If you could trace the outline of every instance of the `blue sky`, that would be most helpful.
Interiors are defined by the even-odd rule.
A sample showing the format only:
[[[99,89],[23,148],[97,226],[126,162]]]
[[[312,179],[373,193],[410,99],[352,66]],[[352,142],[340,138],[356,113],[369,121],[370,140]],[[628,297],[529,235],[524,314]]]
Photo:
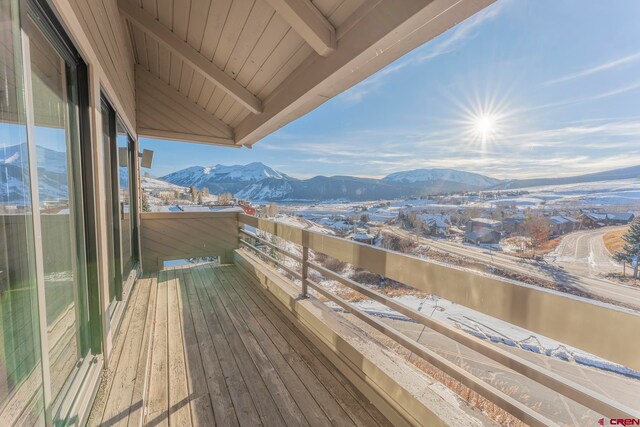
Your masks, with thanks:
[[[492,5],[437,38],[415,50],[319,108],[260,141],[251,149],[236,149],[142,139],[141,146],[155,150],[153,174],[159,176],[185,167],[197,165],[238,164],[260,161],[292,176],[345,175],[380,177],[395,171],[434,167],[453,168],[481,173],[499,178],[513,178],[573,175],[640,164],[640,0],[596,1],[572,0],[499,0]]]

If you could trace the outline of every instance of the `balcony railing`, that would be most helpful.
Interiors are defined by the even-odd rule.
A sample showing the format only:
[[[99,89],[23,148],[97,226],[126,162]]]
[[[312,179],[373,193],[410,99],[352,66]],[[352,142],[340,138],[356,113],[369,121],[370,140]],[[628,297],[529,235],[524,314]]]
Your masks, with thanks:
[[[553,422],[489,384],[472,375],[467,371],[344,299],[336,295],[309,278],[308,271],[313,270],[441,334],[550,389],[607,417],[639,417],[637,411],[507,351],[415,310],[381,293],[371,289],[309,260],[309,251],[318,252],[360,268],[410,286],[420,291],[435,295],[509,323],[634,369],[640,369],[639,349],[637,335],[640,325],[640,316],[624,310],[499,278],[441,264],[268,220],[240,214],[240,223],[300,246],[302,257],[290,252],[251,231],[241,228],[241,244],[264,257],[301,282],[300,297],[306,297],[308,287],[350,313],[527,424],[534,425],[547,425]],[[253,242],[258,242],[299,263],[300,267],[297,271],[261,251]]]
[[[145,270],[161,268],[162,260],[207,256],[221,256],[223,262],[231,262],[232,253],[240,246],[281,270],[298,283],[301,298],[309,297],[309,288],[496,405],[529,425],[548,425],[554,422],[524,403],[517,400],[395,328],[324,287],[308,274],[312,270],[329,279],[336,281],[370,299],[496,362],[601,415],[612,418],[640,418],[638,411],[517,355],[416,310],[384,294],[341,275],[313,261],[313,255],[319,253],[411,287],[418,291],[437,296],[500,320],[635,370],[640,370],[640,343],[637,339],[640,328],[640,316],[635,312],[561,293],[427,260],[241,213],[194,213],[190,214],[142,214],[142,233]],[[289,258],[293,262],[282,263],[282,257]]]

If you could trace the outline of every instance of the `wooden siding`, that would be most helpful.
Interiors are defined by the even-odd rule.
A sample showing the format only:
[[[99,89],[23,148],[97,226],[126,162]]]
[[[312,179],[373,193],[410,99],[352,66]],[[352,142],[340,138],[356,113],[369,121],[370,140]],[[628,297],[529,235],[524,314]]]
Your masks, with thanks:
[[[120,15],[117,5],[117,0],[68,0],[81,26],[84,36],[89,43],[114,93],[108,93],[110,97],[116,96],[123,110],[117,113],[125,116],[128,123],[136,124],[134,58],[128,31],[126,24]]]
[[[233,250],[238,247],[238,213],[232,212],[199,212],[195,213],[143,213],[141,217],[142,267],[145,272],[157,271],[161,269],[164,261],[179,259],[219,256],[225,262],[231,262]]]
[[[180,135],[190,134],[190,138],[194,141],[214,144],[233,145],[233,131],[230,127],[209,114],[206,110],[191,101],[184,95],[159,78],[142,69],[138,65],[136,72],[138,79],[137,95],[138,127],[146,136],[164,139],[180,139]]]
[[[114,352],[117,365],[103,380],[87,425],[137,425],[144,413],[144,425],[211,426],[256,425],[321,426],[377,426],[390,424],[335,367],[235,266],[200,265],[166,270],[141,280],[136,284]]]

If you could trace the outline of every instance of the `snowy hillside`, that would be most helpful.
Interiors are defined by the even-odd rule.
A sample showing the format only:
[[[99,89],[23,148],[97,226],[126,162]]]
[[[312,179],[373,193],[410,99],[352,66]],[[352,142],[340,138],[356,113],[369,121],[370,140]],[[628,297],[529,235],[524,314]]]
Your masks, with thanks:
[[[27,144],[23,143],[18,145],[3,147],[0,151],[0,200],[4,203],[21,203],[29,198],[27,185],[28,177],[24,176],[28,171],[28,157]],[[38,146],[36,147],[38,169],[40,200],[44,201],[51,200],[68,199],[67,174],[67,161],[65,153]]]
[[[389,182],[408,183],[426,183],[436,181],[441,181],[452,182],[469,185],[479,188],[485,188],[498,184],[500,180],[482,175],[468,172],[451,169],[440,169],[435,168],[431,169],[418,169],[393,173],[383,178],[383,181]]]
[[[525,194],[511,195],[509,191],[501,191],[496,193],[496,198],[477,205],[486,207],[495,206],[507,206],[514,205],[520,208],[545,206],[561,209],[569,206],[587,208],[635,207],[640,205],[640,179],[627,179],[623,180],[617,180],[590,182],[559,185],[550,185],[524,188],[520,190]]]
[[[236,165],[228,166],[217,164],[219,165],[208,167],[196,166],[187,168],[162,177],[165,181],[184,186],[192,186],[200,187],[212,182],[228,183],[229,182],[239,182],[243,183],[256,182],[266,178],[279,179],[284,179],[289,178],[284,174],[279,172],[259,162],[256,162],[245,165]]]
[[[282,200],[290,197],[293,191],[293,188],[288,180],[279,179],[275,180],[266,180],[251,184],[236,193],[237,198],[246,200],[263,201]]]

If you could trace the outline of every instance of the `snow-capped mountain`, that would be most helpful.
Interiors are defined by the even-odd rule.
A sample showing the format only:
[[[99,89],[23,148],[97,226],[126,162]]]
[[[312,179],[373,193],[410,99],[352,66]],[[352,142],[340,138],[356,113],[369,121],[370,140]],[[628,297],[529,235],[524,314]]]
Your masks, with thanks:
[[[0,148],[0,202],[9,204],[18,203],[29,203],[28,172],[28,149],[26,143]],[[67,161],[65,153],[49,149],[38,145],[36,149],[38,169],[40,201],[68,199],[67,174]]]
[[[244,165],[237,165],[227,166],[219,164],[211,167],[195,166],[178,171],[162,177],[162,179],[173,184],[187,187],[192,186],[199,188],[207,187],[212,193],[218,193],[224,191],[235,193],[251,183],[258,182],[265,179],[291,179],[290,177],[267,166],[259,162],[255,162]]]
[[[330,177],[318,176],[310,179],[302,180],[290,177],[261,163],[252,163],[244,166],[229,166],[217,165],[213,167],[191,167],[170,174],[162,178],[170,183],[187,187],[194,186],[200,189],[207,187],[211,193],[231,192],[239,198],[259,201],[280,200],[331,200],[335,199],[358,200],[373,200],[383,198],[392,198],[404,196],[417,196],[430,193],[480,190],[496,184],[501,181],[477,174],[453,170],[437,169],[411,171],[393,174],[381,180],[346,176],[336,176]]]
[[[407,184],[438,182],[448,182],[467,185],[481,189],[493,186],[501,182],[501,180],[485,176],[480,174],[451,169],[445,169],[433,168],[431,169],[418,169],[393,173],[386,176],[382,181],[391,182],[395,182]]]

